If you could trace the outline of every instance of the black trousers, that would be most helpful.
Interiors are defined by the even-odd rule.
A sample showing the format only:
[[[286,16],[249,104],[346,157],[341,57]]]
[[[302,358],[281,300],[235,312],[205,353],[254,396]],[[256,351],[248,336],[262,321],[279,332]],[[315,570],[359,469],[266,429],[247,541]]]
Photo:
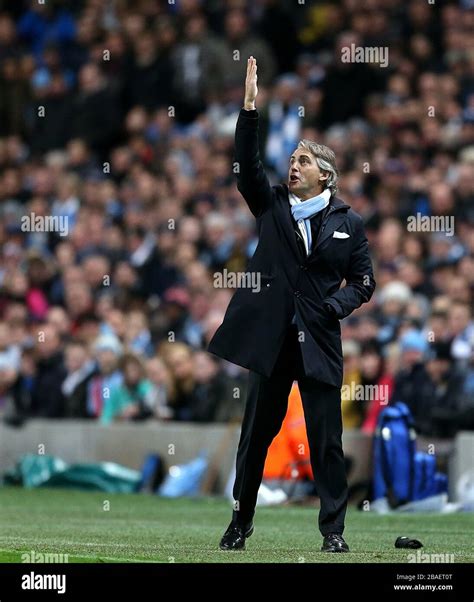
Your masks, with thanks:
[[[291,324],[288,329],[283,346],[269,379],[250,370],[247,398],[236,462],[236,478],[233,491],[234,503],[233,519],[243,525],[249,523],[254,515],[258,491],[261,482],[268,449],[274,437],[278,434],[287,411],[288,397],[294,380],[298,380],[299,389],[301,394],[310,451],[311,465],[318,494],[320,498],[319,529],[323,536],[333,532],[342,534],[347,504],[347,484],[342,443],[341,393],[339,388],[305,377],[298,336],[297,325]]]

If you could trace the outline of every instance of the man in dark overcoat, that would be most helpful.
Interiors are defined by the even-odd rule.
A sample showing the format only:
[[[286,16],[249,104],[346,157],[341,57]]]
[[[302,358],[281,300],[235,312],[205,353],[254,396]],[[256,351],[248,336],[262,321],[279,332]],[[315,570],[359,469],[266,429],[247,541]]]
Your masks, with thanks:
[[[255,57],[248,60],[244,104],[237,121],[235,139],[235,159],[238,187],[256,220],[259,242],[248,268],[253,286],[238,288],[231,300],[222,323],[209,343],[208,350],[220,357],[249,369],[249,383],[236,464],[233,518],[220,543],[221,550],[245,549],[245,540],[253,533],[253,518],[268,448],[279,431],[287,409],[288,397],[293,381],[297,380],[302,399],[315,484],[320,500],[319,529],[323,537],[322,551],[345,552],[350,550],[343,537],[347,498],[347,485],[342,444],[341,391],[343,372],[340,321],[371,298],[375,285],[362,218],[336,196],[338,175],[334,152],[326,146],[307,140],[302,140],[289,159],[288,183],[271,186],[259,158],[257,97],[257,66]]]

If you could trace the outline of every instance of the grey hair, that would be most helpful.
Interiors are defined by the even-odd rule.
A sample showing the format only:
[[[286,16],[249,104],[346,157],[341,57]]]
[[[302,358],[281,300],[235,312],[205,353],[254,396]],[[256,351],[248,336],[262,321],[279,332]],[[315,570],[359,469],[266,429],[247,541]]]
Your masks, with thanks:
[[[332,195],[336,194],[338,189],[337,183],[339,177],[339,173],[336,166],[335,152],[325,145],[319,144],[307,139],[302,139],[299,143],[297,148],[303,148],[309,151],[315,157],[317,164],[321,171],[329,174],[328,178],[325,182],[325,187],[330,189]]]

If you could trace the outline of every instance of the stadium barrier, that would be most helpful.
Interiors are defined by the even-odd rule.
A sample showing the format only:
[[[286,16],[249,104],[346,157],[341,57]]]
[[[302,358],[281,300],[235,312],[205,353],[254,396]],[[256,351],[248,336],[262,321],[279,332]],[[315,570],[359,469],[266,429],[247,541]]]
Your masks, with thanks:
[[[136,469],[141,468],[145,455],[152,452],[161,454],[168,466],[184,463],[196,457],[201,451],[206,450],[216,474],[214,492],[222,494],[234,462],[239,436],[239,425],[180,423],[176,422],[162,423],[118,423],[107,427],[94,422],[75,420],[46,420],[37,419],[28,421],[21,429],[0,424],[0,474],[13,467],[20,456],[27,453],[41,453],[57,456],[69,463],[111,461]],[[345,453],[352,461],[350,484],[370,478],[371,470],[371,437],[357,430],[345,430],[343,440]],[[471,468],[474,455],[474,433],[463,432],[443,450],[449,458],[448,466],[451,499],[456,500],[455,482],[459,476]]]

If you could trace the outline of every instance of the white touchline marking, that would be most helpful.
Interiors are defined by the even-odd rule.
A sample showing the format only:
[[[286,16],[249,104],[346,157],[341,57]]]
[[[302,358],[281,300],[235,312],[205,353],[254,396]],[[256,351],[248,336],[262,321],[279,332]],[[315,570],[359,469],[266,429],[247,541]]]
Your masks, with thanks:
[[[123,561],[131,563],[156,563],[159,562],[155,560],[135,559],[119,557],[112,557],[100,555],[97,560],[109,560]],[[29,550],[25,550],[25,551],[0,548],[0,552],[6,552],[21,555]],[[69,556],[78,559],[91,559],[95,556],[90,556],[78,554],[69,554]],[[66,564],[80,564],[74,561],[75,562],[61,563],[54,563],[60,566]],[[40,566],[43,563],[21,563],[30,566],[33,564]],[[168,563],[168,561],[163,561],[163,563]],[[99,562],[97,561],[95,563],[99,564]]]

